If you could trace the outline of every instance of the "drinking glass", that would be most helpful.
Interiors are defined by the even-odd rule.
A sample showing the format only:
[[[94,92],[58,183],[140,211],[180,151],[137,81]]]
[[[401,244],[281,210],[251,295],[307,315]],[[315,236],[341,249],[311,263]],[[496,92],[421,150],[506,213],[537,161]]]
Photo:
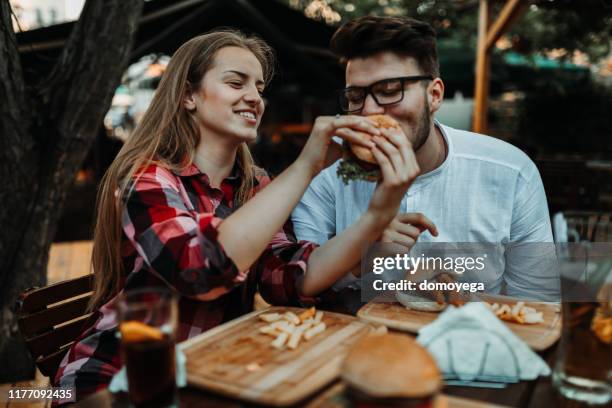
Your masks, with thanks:
[[[136,407],[178,407],[177,390],[175,376],[176,371],[175,362],[175,345],[178,310],[177,305],[177,300],[174,294],[168,290],[157,288],[145,288],[123,292],[120,296],[118,306],[119,329],[121,336],[121,355],[126,368],[128,384],[128,393],[131,404]]]
[[[593,231],[605,232],[604,237],[608,237],[609,224],[593,221],[593,216],[589,214],[588,223],[571,219],[561,228],[556,228],[556,232],[560,230],[566,231],[567,240],[558,239],[560,235],[556,233],[562,297],[562,332],[557,357],[553,371],[553,384],[562,396],[594,405],[599,404],[604,405],[612,402],[612,242],[593,242]],[[578,231],[590,232],[591,237]]]

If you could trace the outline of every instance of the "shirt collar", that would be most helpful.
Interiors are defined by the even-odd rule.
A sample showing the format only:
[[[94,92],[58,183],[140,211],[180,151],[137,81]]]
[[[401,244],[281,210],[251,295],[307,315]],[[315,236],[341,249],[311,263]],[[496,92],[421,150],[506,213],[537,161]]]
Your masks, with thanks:
[[[204,174],[199,169],[194,163],[191,163],[183,169],[179,171],[180,170],[173,170],[173,173],[181,177],[188,177],[193,176],[199,174]]]
[[[183,169],[179,171],[173,171],[173,173],[180,177],[189,177],[198,176],[208,185],[210,184],[210,180],[208,175],[200,170],[196,165],[192,162]],[[233,185],[239,184],[241,179],[240,174],[239,168],[237,162],[236,162],[229,176],[224,179],[222,183],[227,183]],[[255,178],[255,185],[258,184]]]
[[[407,193],[409,197],[421,188],[428,184],[435,179],[449,167],[449,164],[452,159],[453,151],[452,141],[448,134],[449,128],[443,125],[435,119],[434,124],[441,134],[445,141],[447,150],[445,159],[438,167],[424,174],[419,175],[414,181]]]

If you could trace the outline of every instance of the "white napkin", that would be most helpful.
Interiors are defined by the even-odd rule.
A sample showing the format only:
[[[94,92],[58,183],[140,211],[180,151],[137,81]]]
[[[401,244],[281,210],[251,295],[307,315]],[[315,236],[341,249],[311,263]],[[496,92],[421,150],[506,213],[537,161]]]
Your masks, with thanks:
[[[480,302],[471,302],[459,308],[449,307],[432,323],[420,329],[417,341],[428,349],[435,359],[440,369],[446,377],[467,381],[515,382],[519,380],[532,380],[541,375],[550,375],[550,369],[546,363]]]
[[[186,357],[182,351],[177,347],[175,352],[176,358],[176,383],[178,387],[185,387],[187,384],[186,367],[185,369]],[[125,365],[121,370],[114,375],[109,385],[108,390],[114,393],[119,392],[128,392],[128,385]]]

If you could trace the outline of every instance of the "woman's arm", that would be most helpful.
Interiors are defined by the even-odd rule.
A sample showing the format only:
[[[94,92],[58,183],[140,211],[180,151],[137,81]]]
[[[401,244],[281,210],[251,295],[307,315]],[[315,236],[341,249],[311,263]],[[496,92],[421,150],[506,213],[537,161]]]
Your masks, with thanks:
[[[307,296],[313,296],[332,286],[337,281],[344,276],[359,263],[364,246],[376,240],[385,229],[384,220],[378,219],[367,211],[362,217],[350,227],[315,250],[308,259],[307,271],[303,279],[301,293]]]
[[[354,132],[354,130],[367,132],[373,134],[381,134],[369,119],[357,116],[344,116],[342,117],[319,117],[315,122],[312,133],[297,160],[264,189],[220,224],[218,239],[227,253],[241,271],[248,269],[259,257],[275,234],[280,230],[312,179],[324,166],[333,134],[354,142],[371,148],[371,143],[365,141]]]
[[[303,280],[301,291],[303,295],[313,296],[328,288],[359,263],[364,245],[378,239],[397,213],[402,198],[410,185],[420,172],[411,144],[401,130],[382,129],[386,138],[378,137],[372,138],[377,145],[373,149],[374,155],[380,165],[383,176],[373,195],[368,209],[356,223],[315,250],[308,259],[308,268]]]

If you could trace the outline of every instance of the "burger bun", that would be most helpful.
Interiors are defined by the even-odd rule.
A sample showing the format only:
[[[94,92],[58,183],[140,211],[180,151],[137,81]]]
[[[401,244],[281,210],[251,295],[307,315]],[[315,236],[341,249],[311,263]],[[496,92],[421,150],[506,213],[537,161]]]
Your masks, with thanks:
[[[341,373],[343,381],[352,389],[370,398],[389,399],[418,399],[434,396],[442,387],[443,383],[440,372],[431,354],[410,336],[396,333],[390,333],[379,335],[369,335],[359,340],[353,345],[343,363]]]
[[[358,145],[350,144],[350,148],[353,154],[360,160],[364,162],[374,164],[378,164],[372,153],[370,148]],[[390,128],[400,129],[399,125],[394,119],[389,116],[385,115],[371,115],[366,117],[375,122],[375,126],[380,129],[392,129]],[[356,132],[368,140],[370,140],[373,136],[368,133],[362,132]]]

